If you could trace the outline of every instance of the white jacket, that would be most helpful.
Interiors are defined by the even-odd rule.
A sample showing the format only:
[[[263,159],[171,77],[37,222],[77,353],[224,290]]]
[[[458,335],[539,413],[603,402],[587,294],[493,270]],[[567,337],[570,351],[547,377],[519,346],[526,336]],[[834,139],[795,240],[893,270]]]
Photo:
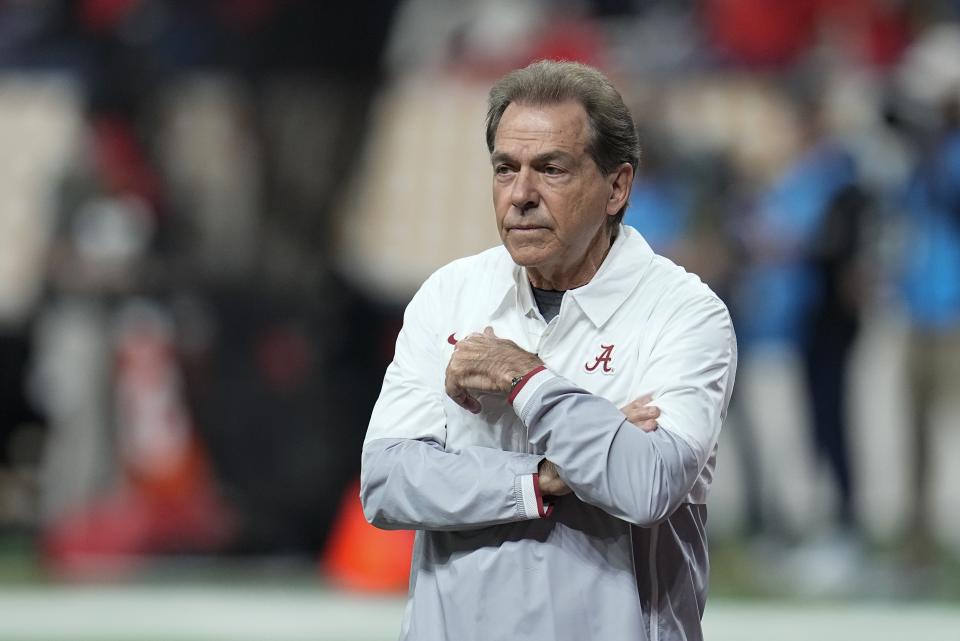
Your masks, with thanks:
[[[707,589],[706,500],[714,469],[717,439],[733,386],[736,364],[736,340],[725,305],[696,277],[654,253],[634,229],[622,226],[601,268],[588,285],[566,292],[559,315],[546,325],[537,310],[525,272],[501,246],[449,264],[429,278],[408,306],[394,356],[371,419],[363,449],[361,494],[367,518],[378,527],[419,529],[411,575],[411,592],[400,638],[429,640],[556,639],[585,640],[702,639],[700,625]],[[511,405],[500,395],[481,395],[482,412],[472,415],[444,395],[444,374],[456,339],[491,325],[497,335],[539,355],[549,369],[531,378]],[[650,392],[661,411],[656,432],[646,433],[627,422],[617,407]],[[545,507],[537,492],[535,472],[544,456],[556,464],[561,477],[574,492]]]

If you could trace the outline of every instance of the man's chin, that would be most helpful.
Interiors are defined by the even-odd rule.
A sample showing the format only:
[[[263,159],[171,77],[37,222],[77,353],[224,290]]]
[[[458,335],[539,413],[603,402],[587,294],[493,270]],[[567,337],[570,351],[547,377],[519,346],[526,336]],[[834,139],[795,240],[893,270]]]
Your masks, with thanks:
[[[508,242],[505,246],[512,259],[517,265],[525,267],[531,267],[543,263],[547,257],[548,253],[541,249],[521,246],[517,247]]]

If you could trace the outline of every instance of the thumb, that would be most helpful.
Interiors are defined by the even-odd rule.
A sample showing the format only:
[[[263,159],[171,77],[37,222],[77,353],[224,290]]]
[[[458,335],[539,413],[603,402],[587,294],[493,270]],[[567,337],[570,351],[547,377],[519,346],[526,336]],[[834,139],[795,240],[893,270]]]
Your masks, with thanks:
[[[483,334],[486,336],[491,337],[496,337],[496,336],[492,327],[493,326],[487,326],[484,330]]]

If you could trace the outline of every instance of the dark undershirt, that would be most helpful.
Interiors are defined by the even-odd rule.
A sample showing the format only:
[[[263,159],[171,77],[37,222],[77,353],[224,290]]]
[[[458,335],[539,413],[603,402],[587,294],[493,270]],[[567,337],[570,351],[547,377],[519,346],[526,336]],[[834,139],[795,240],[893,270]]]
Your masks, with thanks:
[[[538,308],[545,321],[548,323],[559,314],[562,301],[565,291],[548,290],[532,287],[533,295]]]

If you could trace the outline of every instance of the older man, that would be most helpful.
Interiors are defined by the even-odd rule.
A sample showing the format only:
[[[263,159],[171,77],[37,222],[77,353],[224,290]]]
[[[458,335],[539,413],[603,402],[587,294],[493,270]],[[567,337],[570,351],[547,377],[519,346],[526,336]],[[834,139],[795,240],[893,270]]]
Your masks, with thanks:
[[[699,640],[708,579],[705,503],[713,474],[717,439],[733,385],[736,361],[735,335],[726,308],[699,279],[654,253],[635,230],[620,225],[638,160],[638,142],[632,118],[612,84],[595,69],[572,63],[540,62],[507,75],[491,89],[486,135],[493,169],[493,200],[503,246],[451,263],[431,275],[411,301],[363,446],[361,497],[368,520],[379,527],[418,529],[402,640]]]

